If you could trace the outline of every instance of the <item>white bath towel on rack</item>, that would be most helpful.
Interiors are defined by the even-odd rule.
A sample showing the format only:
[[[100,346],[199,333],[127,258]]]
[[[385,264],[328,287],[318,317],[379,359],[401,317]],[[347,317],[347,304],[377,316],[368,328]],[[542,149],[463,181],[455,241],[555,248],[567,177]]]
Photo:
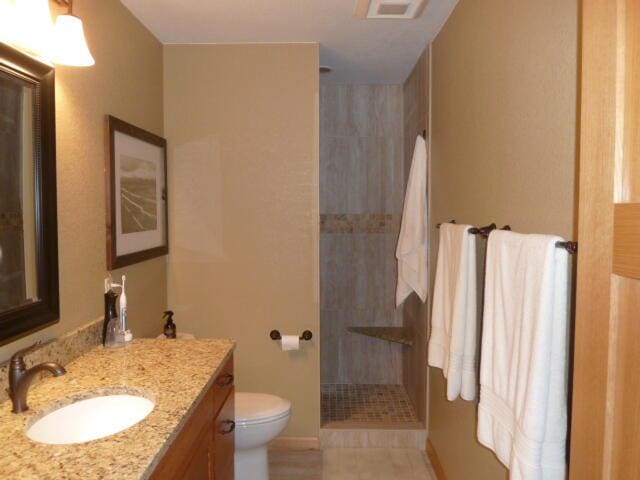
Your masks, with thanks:
[[[431,322],[432,326],[428,349],[428,359],[429,365],[441,368],[447,380],[447,398],[452,401],[460,396],[466,400],[475,400],[477,385],[476,373],[477,359],[477,298],[476,235],[468,233],[471,226],[443,223],[440,227],[439,243],[433,299]]]
[[[428,235],[427,228],[428,224],[427,193],[427,145],[425,139],[421,136],[417,136],[406,190],[401,227],[396,250],[396,256],[398,263],[398,271],[396,295],[396,306],[399,306],[414,290],[423,302],[426,301],[429,277],[427,268],[428,250]]]
[[[478,437],[480,442],[494,451],[502,463],[509,468],[511,480],[563,480],[566,474],[565,445],[567,428],[568,304],[568,252],[555,246],[562,238],[545,235],[526,235],[504,231],[494,231],[490,235],[488,242],[481,356],[481,388],[478,415]]]

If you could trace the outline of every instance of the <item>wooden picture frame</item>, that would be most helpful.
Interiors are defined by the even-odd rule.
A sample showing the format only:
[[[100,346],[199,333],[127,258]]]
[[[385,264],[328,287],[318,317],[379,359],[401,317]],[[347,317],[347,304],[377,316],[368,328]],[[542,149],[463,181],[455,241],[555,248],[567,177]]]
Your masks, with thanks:
[[[106,168],[107,216],[106,234],[107,268],[112,270],[168,254],[167,154],[166,139],[110,115],[107,117],[108,131],[108,155]]]

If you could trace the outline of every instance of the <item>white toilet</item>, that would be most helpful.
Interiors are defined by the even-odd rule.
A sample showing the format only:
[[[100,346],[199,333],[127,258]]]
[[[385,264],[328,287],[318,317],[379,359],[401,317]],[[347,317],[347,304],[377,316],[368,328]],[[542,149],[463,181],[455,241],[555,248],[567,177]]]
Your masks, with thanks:
[[[284,430],[291,415],[291,402],[276,396],[267,394],[238,392],[235,397],[235,480],[269,480],[267,449],[268,443]]]

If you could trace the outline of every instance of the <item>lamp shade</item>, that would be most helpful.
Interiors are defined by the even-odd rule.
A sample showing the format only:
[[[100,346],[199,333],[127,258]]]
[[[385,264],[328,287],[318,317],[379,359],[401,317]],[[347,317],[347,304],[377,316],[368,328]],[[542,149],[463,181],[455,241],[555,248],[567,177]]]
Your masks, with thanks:
[[[11,21],[13,23],[10,27],[10,43],[19,48],[33,55],[46,59],[50,57],[49,53],[51,46],[50,42],[53,28],[49,6],[49,0],[15,0],[14,5],[14,9]]]
[[[56,64],[72,66],[91,66],[96,63],[89,49],[87,44],[81,19],[69,14],[57,16],[54,30],[53,41],[54,47],[52,51],[51,60]]]

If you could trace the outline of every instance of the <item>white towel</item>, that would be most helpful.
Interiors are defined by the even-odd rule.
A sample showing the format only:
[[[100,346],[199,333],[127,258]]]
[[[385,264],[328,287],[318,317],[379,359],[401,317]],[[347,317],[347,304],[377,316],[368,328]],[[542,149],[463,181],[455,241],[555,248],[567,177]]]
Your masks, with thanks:
[[[447,398],[452,401],[460,396],[466,400],[475,400],[477,388],[476,372],[477,358],[477,305],[476,236],[469,233],[470,226],[444,223],[440,227],[439,244],[431,321],[432,329],[428,349],[428,357],[429,365],[441,368],[447,381]]]
[[[400,305],[414,290],[417,294],[424,303],[427,297],[428,281],[427,261],[428,257],[428,237],[427,228],[428,224],[427,195],[427,148],[425,139],[419,135],[416,140],[410,172],[405,197],[401,228],[396,251],[396,257],[398,261],[398,275],[396,295],[396,306]]]
[[[503,231],[493,231],[489,237],[486,265],[486,276],[481,358],[481,386],[478,416],[478,437],[480,442],[494,451],[502,463],[509,468],[511,480],[563,480],[566,474],[565,447],[567,429],[568,341],[568,251],[554,247],[560,237],[544,235],[526,235]]]

